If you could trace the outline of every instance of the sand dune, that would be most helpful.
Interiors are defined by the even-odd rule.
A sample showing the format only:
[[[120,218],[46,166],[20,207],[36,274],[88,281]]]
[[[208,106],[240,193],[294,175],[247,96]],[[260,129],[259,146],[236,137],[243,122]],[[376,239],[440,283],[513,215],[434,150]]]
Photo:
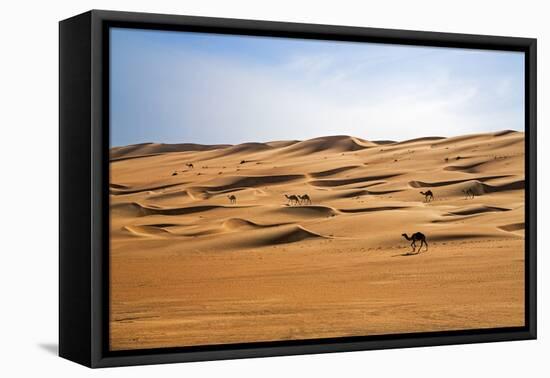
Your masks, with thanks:
[[[444,181],[428,182],[416,181],[409,181],[409,185],[414,188],[437,187],[453,185],[454,184],[466,182],[470,181],[481,182],[485,182],[485,181],[498,179],[510,177],[509,175],[501,175],[499,176],[490,176],[474,177],[463,179]]]
[[[280,216],[291,218],[321,218],[332,217],[338,214],[338,212],[335,208],[327,206],[313,205],[307,205],[303,206],[299,206],[295,207],[291,206],[284,206],[272,212]]]
[[[422,143],[426,142],[429,143],[435,141],[437,141],[447,139],[443,137],[433,136],[431,137],[421,137],[408,140],[399,142],[395,142],[394,145],[402,145],[409,144]]]
[[[476,173],[479,171],[476,169],[489,161],[485,160],[480,162],[479,162],[460,165],[450,165],[444,168],[445,170],[454,171],[462,171],[468,173]]]
[[[299,142],[301,141],[295,140],[284,140],[280,141],[274,141],[265,143],[265,144],[275,148],[287,147],[288,146]]]
[[[348,136],[332,136],[328,137],[322,137],[296,143],[282,149],[279,153],[285,155],[302,155],[313,154],[323,152],[345,152],[356,151],[377,146],[375,143],[369,142],[361,139]]]
[[[237,145],[215,150],[206,155],[206,160],[211,160],[221,158],[228,158],[236,156],[245,155],[252,156],[256,154],[274,149],[274,147],[266,143],[261,143],[249,142]]]
[[[260,235],[252,235],[239,243],[239,246],[254,247],[258,247],[300,242],[309,239],[324,239],[326,237],[306,229],[301,226],[296,226],[284,226],[268,229],[270,230],[262,230]]]
[[[206,190],[213,191],[223,192],[231,189],[253,187],[261,187],[271,185],[275,185],[305,178],[305,175],[277,175],[269,176],[238,176],[228,177],[221,179],[214,179],[209,186],[201,187]],[[200,187],[192,187],[195,189],[202,188]]]
[[[167,184],[163,184],[150,186],[138,187],[130,187],[123,185],[111,184],[110,194],[115,195],[125,195],[138,193],[145,192],[150,192],[154,191],[163,190],[184,184],[185,183],[177,182],[179,183]]]
[[[149,156],[173,152],[205,151],[229,147],[229,145],[203,145],[190,143],[176,144],[143,143],[145,144],[138,144],[129,146],[117,147],[111,148],[110,153],[111,160],[113,161],[125,159]]]
[[[264,224],[259,224],[245,219],[235,218],[231,218],[223,222],[223,227],[229,230],[255,229],[280,226],[288,224],[288,223]]]
[[[309,184],[314,186],[325,187],[342,186],[352,184],[369,182],[382,180],[401,175],[398,173],[393,174],[384,174],[380,175],[359,177],[342,179],[336,179],[314,180],[310,181]]]
[[[136,225],[132,226],[124,226],[123,230],[129,232],[131,235],[138,236],[154,237],[155,236],[169,233],[164,227],[156,226],[146,226],[148,225],[141,226]]]
[[[449,212],[449,215],[470,215],[483,213],[488,212],[495,212],[508,211],[511,209],[500,207],[489,206],[483,205],[473,205],[475,206],[471,206],[463,208],[459,208],[453,211]]]
[[[263,341],[512,326],[522,325],[524,317],[523,278],[525,213],[524,134],[512,131],[451,137],[423,137],[405,141],[370,141],[350,136],[329,136],[302,141],[290,140],[234,145],[163,144],[151,143],[111,148],[110,208],[111,212],[111,326],[110,345],[113,350]],[[412,255],[410,243],[400,235],[419,231],[427,235],[429,250]],[[297,202],[284,196],[308,194],[310,201]],[[427,203],[420,191],[432,190],[435,199]],[[471,190],[475,197],[466,197],[465,190]]]
[[[521,222],[523,223],[518,223],[510,224],[499,226],[499,228],[505,231],[515,231],[524,230],[525,228],[525,223]]]
[[[309,174],[311,177],[318,178],[323,177],[330,176],[353,170],[359,167],[361,167],[357,165],[354,165],[350,166],[346,166],[327,170],[318,172],[313,172]]]
[[[482,184],[481,187],[483,188],[483,192],[486,193],[490,193],[503,191],[516,190],[523,190],[525,187],[525,180],[521,179],[523,180],[517,180],[497,185]]]

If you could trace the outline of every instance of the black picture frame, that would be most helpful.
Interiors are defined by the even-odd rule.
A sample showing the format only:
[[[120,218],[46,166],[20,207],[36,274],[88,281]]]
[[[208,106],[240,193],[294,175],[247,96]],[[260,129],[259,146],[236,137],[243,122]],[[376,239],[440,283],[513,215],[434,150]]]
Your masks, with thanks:
[[[90,367],[102,367],[288,355],[472,343],[535,339],[537,334],[536,293],[536,39],[338,26],[244,20],[93,10],[62,21],[59,25],[59,186],[60,220],[59,231],[59,356]],[[243,35],[291,37],[317,39],[514,51],[525,52],[525,122],[526,146],[525,173],[526,177],[525,280],[525,326],[521,327],[336,338],[299,341],[283,341],[110,352],[108,348],[109,242],[108,176],[109,152],[108,113],[109,109],[108,28],[114,26],[148,29],[191,31]]]

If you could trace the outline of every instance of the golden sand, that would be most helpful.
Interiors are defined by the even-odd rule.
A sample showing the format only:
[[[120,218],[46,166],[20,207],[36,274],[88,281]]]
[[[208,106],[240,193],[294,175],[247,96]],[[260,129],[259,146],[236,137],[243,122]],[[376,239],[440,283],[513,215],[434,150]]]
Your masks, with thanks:
[[[516,326],[524,325],[524,134],[515,131],[446,138],[421,138],[404,142],[371,142],[348,136],[332,136],[303,141],[283,141],[216,146],[148,144],[111,148],[110,348],[117,350],[416,332]],[[430,248],[417,254],[411,253],[410,242],[401,236],[419,231],[425,235]],[[285,196],[308,194],[312,202],[290,203]],[[420,192],[433,191],[434,201],[427,202]],[[473,199],[463,192],[471,190]]]

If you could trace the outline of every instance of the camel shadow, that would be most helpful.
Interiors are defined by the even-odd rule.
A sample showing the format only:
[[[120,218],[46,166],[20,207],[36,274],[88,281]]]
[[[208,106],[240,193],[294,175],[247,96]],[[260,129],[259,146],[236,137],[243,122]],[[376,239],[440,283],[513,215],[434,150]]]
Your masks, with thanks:
[[[415,256],[420,254],[420,252],[406,252],[406,253],[394,255],[391,257],[400,257]]]

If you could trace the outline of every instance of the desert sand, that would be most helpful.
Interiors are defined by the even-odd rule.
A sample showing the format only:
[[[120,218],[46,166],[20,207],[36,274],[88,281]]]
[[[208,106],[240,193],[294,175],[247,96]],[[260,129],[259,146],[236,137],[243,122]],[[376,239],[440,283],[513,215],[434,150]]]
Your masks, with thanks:
[[[524,326],[524,133],[504,131],[498,133],[470,135],[448,138],[428,137],[405,141],[370,141],[348,136],[330,136],[301,141],[291,140],[233,145],[161,144],[152,143],[111,148],[110,349],[118,350],[217,344],[520,326]],[[430,248],[414,251],[402,235],[423,232]],[[285,196],[307,194],[312,201],[290,202]],[[430,189],[434,200],[427,201],[423,194]]]

